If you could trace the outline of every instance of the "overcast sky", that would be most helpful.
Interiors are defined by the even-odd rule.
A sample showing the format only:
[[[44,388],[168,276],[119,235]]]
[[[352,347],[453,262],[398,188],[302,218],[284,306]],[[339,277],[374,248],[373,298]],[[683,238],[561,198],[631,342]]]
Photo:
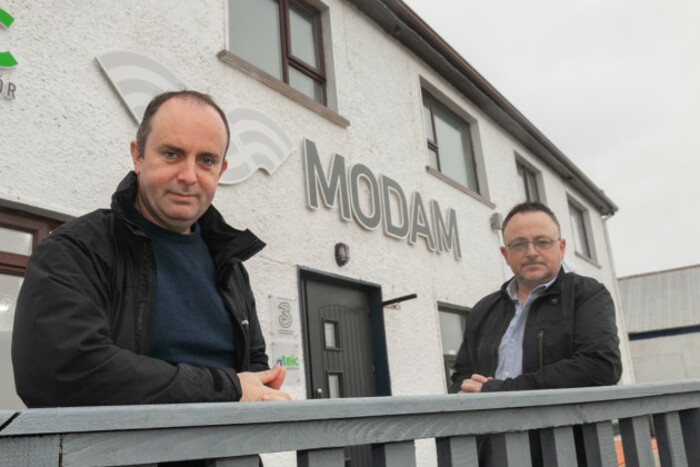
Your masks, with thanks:
[[[618,277],[691,265],[700,264],[700,182],[700,90],[700,0],[528,0],[403,0],[560,149],[616,203],[620,210],[607,222]]]

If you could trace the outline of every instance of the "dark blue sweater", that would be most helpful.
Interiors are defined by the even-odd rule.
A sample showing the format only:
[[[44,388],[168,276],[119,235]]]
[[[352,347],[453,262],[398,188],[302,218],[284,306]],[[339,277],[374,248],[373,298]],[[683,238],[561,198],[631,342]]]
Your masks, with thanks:
[[[183,235],[165,230],[144,219],[135,209],[133,218],[144,230],[152,240],[157,268],[157,294],[152,326],[151,356],[172,363],[186,363],[202,367],[233,367],[234,338],[231,317],[216,289],[215,280],[216,268],[197,224],[191,234]]]

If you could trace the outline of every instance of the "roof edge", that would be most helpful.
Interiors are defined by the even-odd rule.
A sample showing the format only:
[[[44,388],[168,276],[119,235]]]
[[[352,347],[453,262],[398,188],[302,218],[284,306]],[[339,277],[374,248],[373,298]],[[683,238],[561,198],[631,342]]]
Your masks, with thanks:
[[[617,205],[560,150],[481,75],[456,51],[407,5],[400,0],[348,0],[403,45],[414,53],[440,74],[466,97],[552,169],[567,183],[584,196],[603,215],[613,215],[618,209]]]
[[[700,264],[696,264],[694,265],[690,265],[672,268],[658,271],[654,271],[643,273],[635,274],[627,276],[619,277],[616,279],[619,281],[628,280],[643,277],[658,275],[686,270],[691,269],[700,268]]]

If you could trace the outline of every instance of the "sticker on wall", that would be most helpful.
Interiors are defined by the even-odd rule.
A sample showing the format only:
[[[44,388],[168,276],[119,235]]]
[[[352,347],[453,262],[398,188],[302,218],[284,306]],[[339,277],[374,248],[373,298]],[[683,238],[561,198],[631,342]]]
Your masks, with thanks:
[[[270,297],[271,310],[270,314],[272,322],[272,331],[278,335],[293,336],[296,328],[292,312],[294,302],[293,300],[277,297]]]
[[[0,53],[0,68],[8,68],[16,66],[18,63],[10,51],[4,51]],[[14,18],[8,13],[0,8],[0,22],[4,27],[9,29],[13,22],[14,22]]]
[[[228,168],[221,177],[219,183],[225,185],[238,183],[244,181],[259,169],[264,169],[270,176],[288,158],[292,150],[292,143],[285,133],[274,121],[264,114],[252,109],[240,108],[227,113],[231,134],[230,145],[227,157],[229,163]]]
[[[138,124],[140,122],[147,105],[154,96],[163,92],[184,89],[185,85],[166,67],[149,57],[138,53],[127,51],[112,51],[96,57],[96,60],[126,106],[131,115]]]
[[[284,384],[282,388],[284,390],[284,385],[299,385],[301,382],[301,349],[299,344],[294,341],[282,341],[273,339],[270,344],[269,359],[270,366],[277,364],[283,366],[286,370],[286,376]]]

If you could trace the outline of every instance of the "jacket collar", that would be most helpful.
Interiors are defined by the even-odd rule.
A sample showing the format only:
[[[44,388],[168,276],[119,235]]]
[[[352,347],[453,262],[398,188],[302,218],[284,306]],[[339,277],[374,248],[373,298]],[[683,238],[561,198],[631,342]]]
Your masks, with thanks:
[[[202,236],[208,246],[216,264],[222,264],[231,259],[236,259],[244,261],[255,255],[265,247],[265,243],[248,230],[242,231],[234,228],[227,224],[217,209],[212,204],[198,221],[202,232]],[[146,236],[142,229],[131,220],[130,212],[134,209],[134,203],[138,188],[138,178],[134,171],[130,171],[119,184],[112,198],[111,207],[113,211],[126,225],[133,234],[139,236]]]

